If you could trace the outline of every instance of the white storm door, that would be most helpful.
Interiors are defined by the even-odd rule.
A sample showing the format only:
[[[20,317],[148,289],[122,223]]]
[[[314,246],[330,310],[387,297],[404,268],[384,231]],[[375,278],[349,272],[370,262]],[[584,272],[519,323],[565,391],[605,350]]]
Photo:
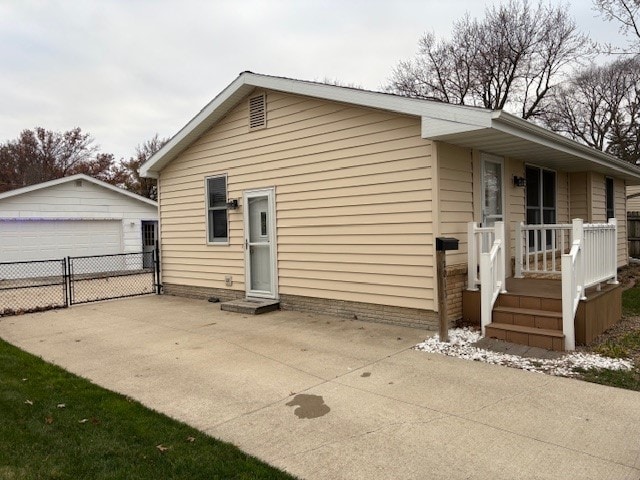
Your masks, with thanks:
[[[499,221],[503,221],[503,163],[502,158],[496,156],[482,153],[482,227],[490,227]]]
[[[275,216],[274,189],[270,188],[244,192],[244,212],[246,292],[247,297],[271,298],[276,299],[278,295],[277,288]]]

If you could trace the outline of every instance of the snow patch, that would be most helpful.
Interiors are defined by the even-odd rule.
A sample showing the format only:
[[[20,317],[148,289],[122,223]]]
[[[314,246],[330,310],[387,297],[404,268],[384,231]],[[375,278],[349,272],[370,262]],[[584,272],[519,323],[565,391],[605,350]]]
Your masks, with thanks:
[[[512,367],[534,372],[544,373],[557,376],[570,377],[578,376],[577,368],[586,369],[632,370],[632,364],[630,360],[605,357],[600,355],[577,352],[568,353],[560,358],[551,359],[526,358],[515,355],[491,351],[471,346],[481,338],[480,331],[464,327],[449,330],[449,342],[440,342],[437,334],[414,347],[417,350],[433,353],[439,353],[449,356],[492,364]]]

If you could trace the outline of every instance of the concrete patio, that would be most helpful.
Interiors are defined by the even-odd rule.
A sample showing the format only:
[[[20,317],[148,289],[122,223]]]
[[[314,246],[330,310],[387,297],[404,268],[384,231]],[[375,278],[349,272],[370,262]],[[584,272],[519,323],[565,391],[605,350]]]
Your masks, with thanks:
[[[130,396],[150,407],[181,420],[293,474],[308,479],[469,478],[503,479],[524,478],[584,479],[589,478],[640,479],[640,393],[414,351],[412,347],[428,334],[415,329],[289,312],[272,312],[257,317],[222,311],[216,303],[166,296],[145,296],[0,319],[0,338],[108,388]]]

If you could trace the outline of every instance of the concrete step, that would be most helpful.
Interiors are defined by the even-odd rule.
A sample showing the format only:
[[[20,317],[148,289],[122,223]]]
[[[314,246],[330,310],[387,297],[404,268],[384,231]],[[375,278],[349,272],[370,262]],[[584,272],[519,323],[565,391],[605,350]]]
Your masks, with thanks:
[[[542,329],[557,330],[562,331],[562,313],[554,311],[535,309],[518,308],[514,307],[497,306],[493,308],[492,321],[493,323],[520,325],[521,326]]]
[[[220,306],[221,310],[252,315],[256,315],[280,309],[279,308],[279,301],[270,299],[246,298],[244,299],[234,300],[221,303]]]
[[[547,350],[564,351],[564,335],[561,330],[538,328],[514,324],[499,323],[493,322],[485,327],[485,336],[487,337],[527,346],[542,348]]]

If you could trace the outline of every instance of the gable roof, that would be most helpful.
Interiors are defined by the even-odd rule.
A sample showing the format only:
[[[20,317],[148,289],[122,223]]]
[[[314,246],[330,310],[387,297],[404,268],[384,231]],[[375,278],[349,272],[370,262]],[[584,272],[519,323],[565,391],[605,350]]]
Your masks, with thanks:
[[[482,108],[456,105],[430,100],[418,99],[385,93],[272,76],[243,72],[192,119],[140,168],[141,176],[156,178],[163,168],[210,128],[256,88],[271,90],[421,117],[421,138],[446,142],[460,146],[474,148],[491,153],[537,163],[566,171],[593,171],[625,178],[630,184],[640,184],[640,168],[611,155],[586,146],[501,110],[494,111]]]
[[[60,178],[20,188],[8,191],[0,194],[0,200],[55,186],[66,183],[74,182],[77,180],[83,180],[112,191],[135,200],[152,206],[156,208],[158,206],[157,202],[107,183],[84,174],[76,174],[74,175]]]

